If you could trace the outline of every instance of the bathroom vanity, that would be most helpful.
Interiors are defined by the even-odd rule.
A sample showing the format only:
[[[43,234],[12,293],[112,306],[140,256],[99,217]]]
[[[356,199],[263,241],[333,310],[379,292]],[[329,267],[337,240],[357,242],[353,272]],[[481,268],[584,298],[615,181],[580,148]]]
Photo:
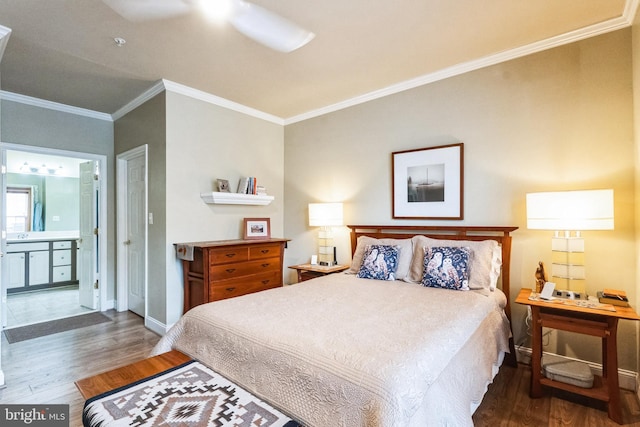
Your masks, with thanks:
[[[14,236],[8,236],[7,243],[7,259],[8,276],[7,293],[13,293],[42,289],[50,287],[78,284],[76,271],[77,245],[77,235],[70,233],[43,233],[18,233]]]

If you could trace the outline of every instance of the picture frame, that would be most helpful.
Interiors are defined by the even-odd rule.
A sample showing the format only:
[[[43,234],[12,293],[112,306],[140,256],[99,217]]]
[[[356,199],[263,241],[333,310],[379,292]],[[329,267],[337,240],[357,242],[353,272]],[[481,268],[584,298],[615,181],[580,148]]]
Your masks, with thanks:
[[[270,222],[270,218],[244,218],[243,233],[243,237],[245,240],[249,239],[269,239],[271,235]]]
[[[392,217],[398,219],[423,219],[462,220],[464,216],[464,162],[463,158],[464,146],[463,142],[447,145],[394,152],[392,154]]]
[[[230,192],[229,181],[225,179],[217,179],[217,182],[218,192]]]

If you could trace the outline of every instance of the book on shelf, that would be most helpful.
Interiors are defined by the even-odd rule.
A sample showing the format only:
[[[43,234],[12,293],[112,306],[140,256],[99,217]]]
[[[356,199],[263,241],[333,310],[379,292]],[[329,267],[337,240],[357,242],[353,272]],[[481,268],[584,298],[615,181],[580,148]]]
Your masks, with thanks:
[[[625,297],[618,297],[617,294],[609,293],[605,293],[606,289],[605,291],[598,291],[597,296],[600,303],[605,304],[609,304],[617,306],[626,307],[630,307],[628,300],[625,293]]]
[[[257,185],[257,177],[244,177],[239,180],[237,191],[237,193],[244,194],[251,194],[255,195],[257,194],[266,195],[266,188]]]
[[[235,192],[242,194],[247,194],[248,187],[249,183],[249,178],[247,177],[242,177],[244,178],[240,178],[238,185],[237,191]]]

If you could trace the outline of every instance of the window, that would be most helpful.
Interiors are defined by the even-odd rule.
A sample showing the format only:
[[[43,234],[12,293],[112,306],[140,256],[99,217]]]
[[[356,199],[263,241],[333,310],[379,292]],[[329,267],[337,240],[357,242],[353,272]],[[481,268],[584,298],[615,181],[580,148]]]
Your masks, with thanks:
[[[7,189],[6,200],[7,204],[6,211],[6,228],[7,232],[24,232],[31,231],[32,205],[32,189],[29,187],[12,187],[8,186]]]

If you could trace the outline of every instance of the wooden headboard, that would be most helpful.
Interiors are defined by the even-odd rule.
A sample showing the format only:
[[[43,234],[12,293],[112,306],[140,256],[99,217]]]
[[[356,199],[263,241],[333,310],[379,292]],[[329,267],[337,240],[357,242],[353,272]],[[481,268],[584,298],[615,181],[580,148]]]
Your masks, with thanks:
[[[416,235],[421,235],[435,239],[464,240],[482,241],[491,239],[497,241],[501,247],[502,257],[501,288],[507,298],[507,304],[504,311],[511,323],[510,296],[510,275],[511,237],[510,233],[519,228],[514,226],[505,227],[479,226],[428,226],[376,225],[347,225],[350,230],[352,256],[355,251],[358,237],[365,236],[376,238],[410,238]],[[512,338],[510,341],[510,348],[511,352],[509,363],[515,365],[515,352]]]

